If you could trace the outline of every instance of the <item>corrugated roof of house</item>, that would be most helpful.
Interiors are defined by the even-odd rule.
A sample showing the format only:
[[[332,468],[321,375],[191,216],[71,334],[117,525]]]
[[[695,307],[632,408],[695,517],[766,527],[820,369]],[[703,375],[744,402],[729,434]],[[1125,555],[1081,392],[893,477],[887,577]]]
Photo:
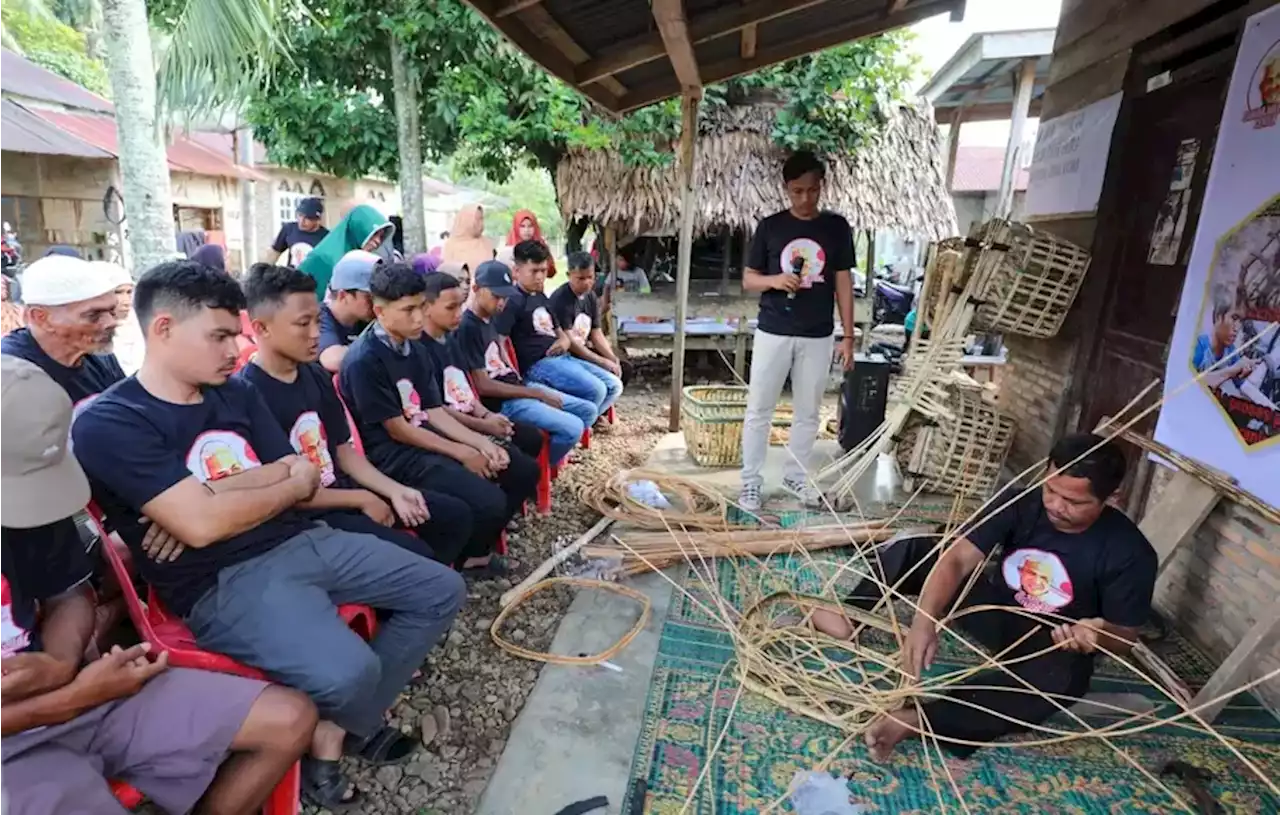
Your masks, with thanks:
[[[999,190],[1004,161],[1005,147],[965,146],[961,145],[958,149],[951,187],[953,192],[985,192]],[[1029,170],[1024,167],[1015,171],[1015,191],[1026,191],[1029,181]]]
[[[71,134],[66,133],[54,124],[42,118],[11,99],[4,99],[0,106],[0,149],[21,153],[72,156],[87,158],[112,159],[114,155]]]
[[[113,114],[114,108],[108,100],[42,67],[7,49],[0,49],[0,89],[6,94],[62,105],[71,108]]]

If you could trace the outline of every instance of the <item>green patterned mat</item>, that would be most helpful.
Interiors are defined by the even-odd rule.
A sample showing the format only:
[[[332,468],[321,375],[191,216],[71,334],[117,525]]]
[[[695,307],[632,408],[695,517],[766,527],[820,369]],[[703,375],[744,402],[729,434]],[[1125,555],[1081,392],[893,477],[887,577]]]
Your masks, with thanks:
[[[737,685],[732,673],[733,647],[729,635],[690,598],[677,591],[663,633],[631,776],[647,782],[646,812],[680,813],[733,706]],[[948,756],[946,765],[970,813],[1159,813],[1181,811],[1169,796],[1099,739],[1087,738],[1048,747],[1017,747],[1016,738],[1005,745],[984,749],[965,761]],[[796,771],[811,769],[844,741],[840,731],[788,711],[753,693],[743,692],[722,743],[689,811],[698,815],[732,815],[762,812],[784,795]],[[890,764],[874,764],[860,741],[842,751],[830,769],[848,778],[852,800],[877,813],[964,812],[933,751],[926,752],[917,738],[901,744]],[[1155,773],[1167,760],[1180,759],[1209,770],[1217,777],[1212,788],[1228,813],[1278,813],[1280,801],[1213,736],[1172,725],[1111,740],[1144,768]],[[722,560],[717,565],[718,593],[739,608],[761,594],[786,588],[812,589],[819,572],[786,556],[772,559],[768,573],[743,561]],[[1280,723],[1251,696],[1238,695],[1214,723],[1218,733],[1249,743],[1242,749],[1271,778],[1280,778]],[[1103,659],[1095,672],[1092,691],[1141,694],[1155,701],[1166,716],[1173,711],[1160,694],[1119,665]],[[1185,641],[1173,635],[1154,649],[1193,687],[1207,680],[1214,666]],[[958,645],[944,638],[935,671],[966,664]],[[692,573],[682,583],[693,597],[706,602],[707,592]],[[784,526],[804,523],[799,512],[782,514]],[[1067,730],[1079,727],[1061,715],[1050,722]],[[1089,717],[1090,726],[1099,727],[1118,717]],[[773,811],[792,812],[789,802]]]

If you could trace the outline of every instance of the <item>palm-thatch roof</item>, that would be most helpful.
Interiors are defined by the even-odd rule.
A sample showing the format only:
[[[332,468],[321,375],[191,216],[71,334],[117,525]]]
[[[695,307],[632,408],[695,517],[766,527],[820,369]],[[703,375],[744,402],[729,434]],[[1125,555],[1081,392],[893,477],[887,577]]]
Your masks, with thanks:
[[[931,110],[923,104],[893,104],[882,132],[852,155],[830,158],[822,205],[845,216],[856,229],[890,230],[934,240],[954,235],[957,228],[953,202],[946,189],[941,140]],[[723,226],[750,230],[761,219],[788,206],[781,182],[781,166],[787,154],[770,140],[776,107],[767,103],[722,106],[704,112],[700,119],[695,176],[697,206],[695,232],[704,233]],[[559,162],[556,179],[559,202],[566,220],[585,216],[631,235],[645,231],[676,232],[680,218],[680,189],[677,159],[664,167],[628,167],[615,150],[575,149]]]

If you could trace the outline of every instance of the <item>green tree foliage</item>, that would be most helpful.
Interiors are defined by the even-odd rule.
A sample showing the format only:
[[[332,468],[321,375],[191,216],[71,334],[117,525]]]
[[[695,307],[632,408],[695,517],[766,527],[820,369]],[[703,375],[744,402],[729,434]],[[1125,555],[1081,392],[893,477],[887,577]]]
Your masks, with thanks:
[[[6,45],[16,45],[27,59],[98,94],[108,95],[107,75],[104,65],[88,55],[85,35],[59,20],[51,14],[41,13],[39,9],[25,10],[20,3],[6,3],[0,12],[6,37]]]
[[[660,165],[672,160],[671,146],[681,130],[678,101],[664,101],[619,118],[598,114],[581,96],[528,60],[459,0],[403,0],[391,6],[371,0],[310,0],[310,13],[291,33],[290,59],[279,67],[273,83],[256,96],[249,108],[249,118],[276,163],[352,177],[371,173],[396,177],[396,142],[386,33],[396,31],[410,47],[418,79],[424,159],[438,163],[449,156],[455,173],[505,182],[520,165],[552,171],[569,148],[616,148],[630,165]],[[708,88],[703,105],[725,105],[763,96],[780,103],[772,136],[779,145],[792,149],[809,148],[824,154],[851,150],[878,129],[877,102],[899,97],[914,68],[908,55],[908,34],[893,33],[807,56]]]

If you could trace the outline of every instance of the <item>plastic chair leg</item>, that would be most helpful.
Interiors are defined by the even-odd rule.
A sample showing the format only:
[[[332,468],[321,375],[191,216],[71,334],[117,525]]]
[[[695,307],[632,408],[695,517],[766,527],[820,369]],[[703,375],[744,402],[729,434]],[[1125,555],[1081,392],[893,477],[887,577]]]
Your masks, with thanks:
[[[299,815],[301,799],[300,790],[301,768],[300,763],[295,762],[273,790],[264,805],[262,811],[263,815]]]
[[[612,425],[616,424],[616,406],[611,405],[606,412],[605,416],[608,424]]]
[[[583,449],[589,450],[591,446],[592,432],[590,427],[584,429],[580,442]]]
[[[551,481],[553,477],[553,468],[550,462],[549,445],[549,437],[544,431],[543,436],[543,444],[538,456],[539,476],[535,494],[536,500],[536,509],[539,514],[545,515],[551,513]]]

